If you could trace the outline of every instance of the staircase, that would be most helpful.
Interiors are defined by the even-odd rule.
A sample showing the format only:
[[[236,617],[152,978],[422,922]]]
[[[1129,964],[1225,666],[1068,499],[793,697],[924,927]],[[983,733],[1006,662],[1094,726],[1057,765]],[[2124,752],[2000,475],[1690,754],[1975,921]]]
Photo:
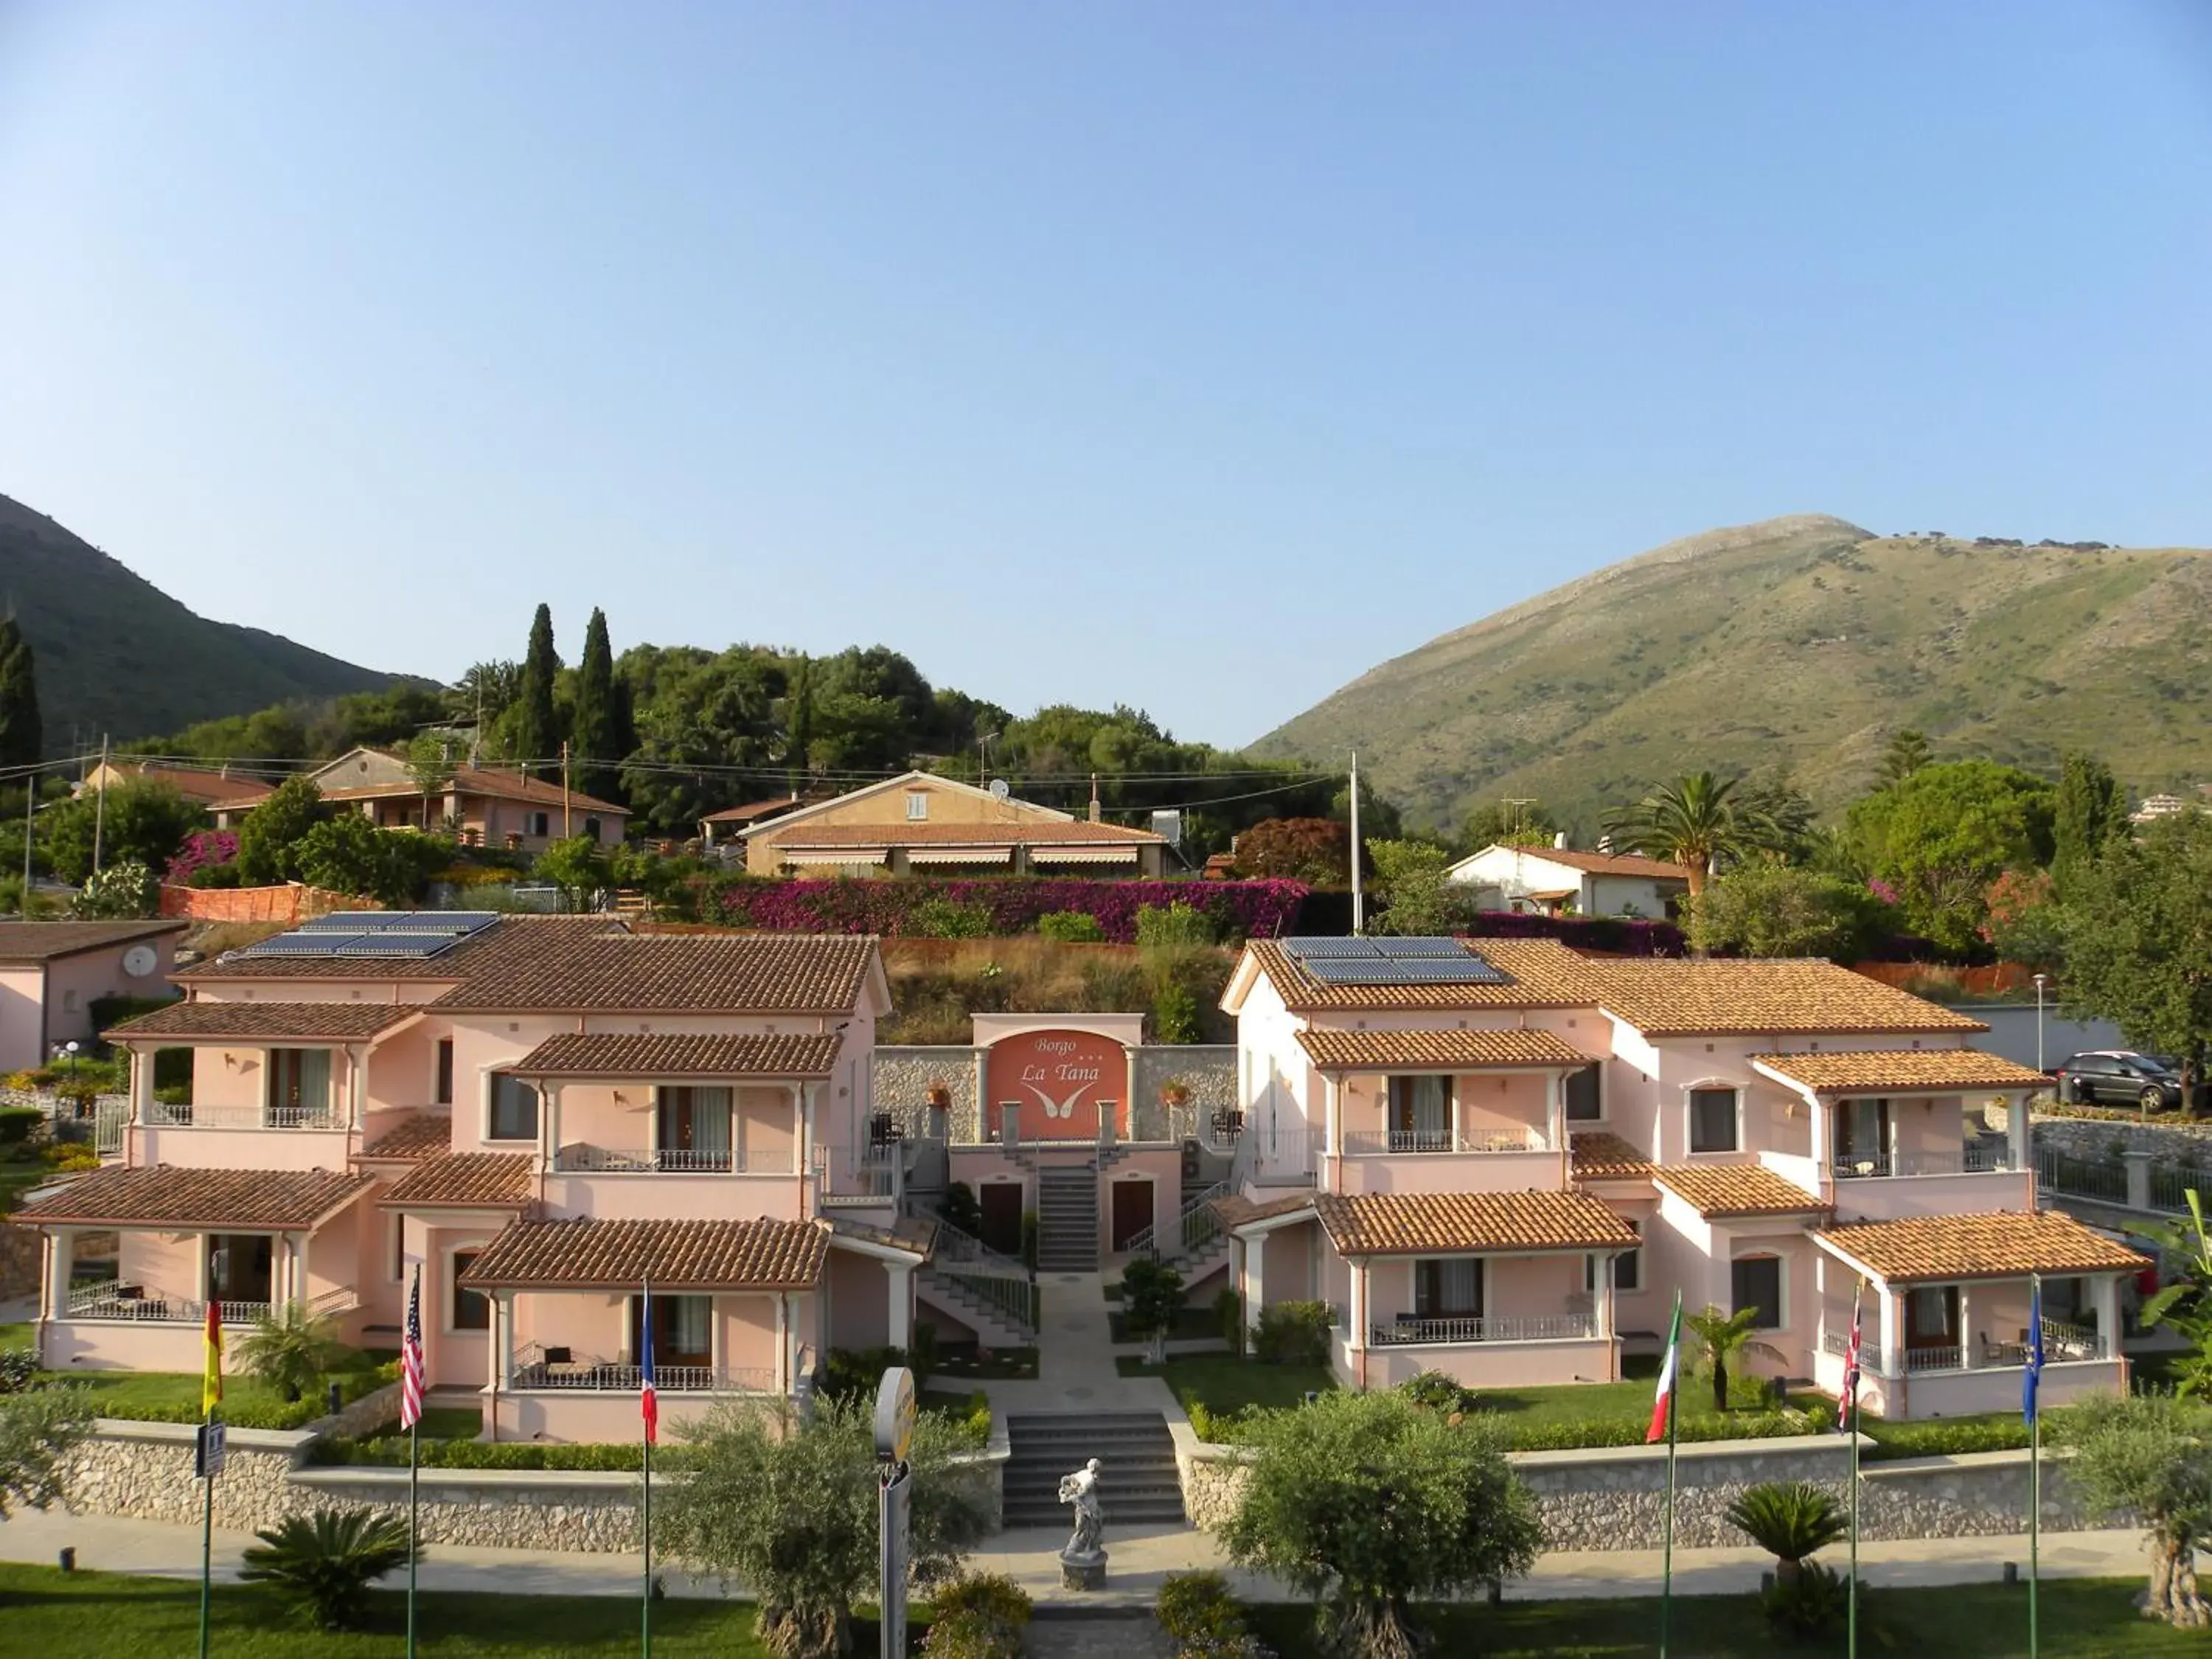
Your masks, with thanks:
[[[1079,1165],[1040,1164],[1038,1170],[1038,1267],[1041,1272],[1095,1273],[1099,1267],[1098,1173],[1095,1164],[1088,1160]]]
[[[988,1286],[969,1277],[933,1263],[924,1266],[915,1278],[918,1301],[954,1318],[974,1331],[978,1342],[989,1349],[1027,1346],[1036,1341],[1035,1327],[1003,1297],[981,1294]],[[1029,1286],[1019,1284],[1019,1293],[1026,1300]]]
[[[1187,1525],[1171,1437],[1163,1416],[1156,1412],[1117,1414],[1011,1416],[1007,1419],[1011,1454],[1003,1471],[1005,1528],[1065,1527],[1073,1512],[1057,1500],[1058,1481],[1096,1456],[1102,1463],[1100,1489],[1109,1552],[1119,1528]]]

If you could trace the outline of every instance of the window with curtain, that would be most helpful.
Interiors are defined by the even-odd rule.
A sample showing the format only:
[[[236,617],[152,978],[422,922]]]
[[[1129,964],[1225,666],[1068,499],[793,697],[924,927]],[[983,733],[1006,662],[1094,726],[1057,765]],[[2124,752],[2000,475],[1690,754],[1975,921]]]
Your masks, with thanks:
[[[538,1094],[534,1088],[508,1073],[495,1073],[491,1079],[491,1100],[488,1139],[534,1140],[538,1135]]]
[[[1731,1088],[1705,1088],[1690,1091],[1689,1150],[1693,1153],[1734,1152],[1737,1149],[1737,1091]]]
[[[275,1048],[269,1052],[267,1104],[269,1121],[280,1127],[325,1115],[331,1105],[331,1052],[325,1048]]]
[[[1481,1261],[1478,1258],[1419,1259],[1414,1264],[1415,1316],[1423,1318],[1480,1317],[1483,1311]]]
[[[1570,1121],[1595,1121],[1601,1119],[1602,1112],[1599,1066],[1594,1064],[1570,1075],[1565,1079],[1565,1115]]]
[[[1389,1079],[1391,1147],[1394,1151],[1450,1151],[1452,1079],[1432,1076],[1395,1077]]]
[[[457,1251],[450,1257],[452,1278],[451,1294],[451,1322],[453,1330],[489,1330],[490,1323],[490,1301],[485,1294],[464,1287],[459,1281],[478,1256],[477,1250]]]
[[[1750,1308],[1758,1310],[1754,1329],[1778,1329],[1781,1324],[1781,1260],[1774,1256],[1756,1256],[1736,1259],[1731,1265],[1733,1312],[1741,1313]]]

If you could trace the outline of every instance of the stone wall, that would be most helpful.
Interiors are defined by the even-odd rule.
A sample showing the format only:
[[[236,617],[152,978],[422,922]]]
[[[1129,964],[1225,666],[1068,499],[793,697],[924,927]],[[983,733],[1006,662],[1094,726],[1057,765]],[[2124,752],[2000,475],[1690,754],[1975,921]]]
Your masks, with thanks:
[[[1236,1105],[1237,1050],[1233,1045],[1146,1044],[1134,1050],[1131,1106],[1133,1139],[1155,1141],[1181,1139],[1218,1109],[1231,1109]],[[977,1144],[981,1139],[977,1094],[979,1049],[970,1046],[879,1046],[872,1059],[874,1109],[890,1114],[902,1133],[920,1139],[928,1129],[927,1097],[931,1087],[941,1086],[950,1093],[946,1127],[954,1144]],[[1170,1112],[1162,1099],[1163,1090],[1179,1082],[1190,1097],[1180,1112]]]
[[[360,1439],[399,1419],[402,1388],[397,1381],[366,1395],[314,1425],[316,1432]]]
[[[1136,1050],[1132,1090],[1135,1103],[1134,1139],[1171,1139],[1193,1133],[1191,1124],[1206,1122],[1216,1109],[1233,1109],[1237,1104],[1237,1048],[1233,1045],[1182,1045],[1154,1044]],[[1162,1099],[1162,1090],[1178,1082],[1188,1091],[1188,1100],[1179,1112],[1170,1112]]]
[[[195,1425],[102,1420],[70,1460],[68,1491],[70,1507],[84,1512],[198,1525],[202,1516],[202,1491],[193,1474]],[[307,1431],[265,1431],[231,1428],[226,1433],[226,1466],[214,1485],[214,1517],[216,1527],[250,1531],[314,1506],[299,1502],[289,1479],[313,1435]]]
[[[973,1143],[978,1137],[976,1048],[966,1046],[878,1046],[872,1055],[872,1099],[876,1111],[890,1113],[902,1134],[922,1139],[928,1130],[927,1096],[933,1085],[949,1090],[948,1127],[953,1140]]]
[[[0,1301],[37,1297],[41,1279],[40,1249],[41,1235],[33,1228],[0,1222]]]
[[[2160,1164],[2199,1164],[2212,1175],[2212,1122],[2142,1124],[2114,1120],[2075,1118],[2037,1113],[2032,1118],[2032,1137],[2038,1150],[2055,1150],[2069,1157],[2108,1162],[2121,1151],[2151,1152]]]
[[[2010,1534],[2025,1531],[2029,1486],[2028,1453],[2017,1451],[1862,1464],[1861,1537],[1871,1540]],[[1534,1495],[1552,1550],[1658,1548],[1663,1541],[1667,1476],[1664,1449],[1638,1447],[1511,1455],[1516,1471]],[[1759,1440],[1703,1443],[1678,1448],[1674,1541],[1686,1547],[1741,1544],[1744,1537],[1725,1520],[1726,1507],[1745,1490],[1761,1482],[1810,1480],[1844,1499],[1850,1446],[1840,1437],[1823,1436],[1784,1441]],[[1226,1518],[1242,1493],[1247,1452],[1199,1441],[1184,1423],[1171,1424],[1187,1514],[1194,1525],[1206,1528]],[[2046,1528],[2071,1530],[2089,1524],[2065,1480],[2062,1459],[2051,1458],[2044,1472],[2042,1516]]]

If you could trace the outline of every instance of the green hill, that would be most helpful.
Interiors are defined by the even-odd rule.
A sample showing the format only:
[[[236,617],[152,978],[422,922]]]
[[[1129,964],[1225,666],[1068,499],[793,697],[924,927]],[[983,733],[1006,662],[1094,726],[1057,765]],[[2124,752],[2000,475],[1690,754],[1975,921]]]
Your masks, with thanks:
[[[2138,793],[2212,776],[2212,550],[2015,544],[1926,536],[1880,537],[1827,515],[1799,515],[1691,537],[1600,570],[1383,663],[1255,744],[1255,755],[1322,758],[1355,744],[1378,790],[1427,825],[1449,825],[1480,799],[1533,796],[1589,830],[1601,811],[1685,769],[1747,771],[1783,767],[1824,806],[1836,806],[1870,784],[1884,744],[1901,726],[1926,730],[1940,758],[1984,757],[2051,772],[2066,748],[2094,750]]]
[[[315,652],[272,633],[203,618],[46,516],[0,495],[0,604],[12,609],[36,653],[40,709],[49,756],[66,752],[74,730],[94,744],[103,731],[118,740],[173,732],[201,720],[248,713],[277,703],[380,688],[395,678]]]

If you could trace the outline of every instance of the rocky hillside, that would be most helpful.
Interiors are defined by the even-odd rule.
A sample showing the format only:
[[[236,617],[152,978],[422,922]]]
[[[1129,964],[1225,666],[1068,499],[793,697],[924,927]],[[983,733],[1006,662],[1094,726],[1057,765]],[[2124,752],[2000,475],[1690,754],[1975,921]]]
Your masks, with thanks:
[[[1255,754],[1322,758],[1355,744],[1378,789],[1424,823],[1449,824],[1482,799],[1534,796],[1589,830],[1603,810],[1681,770],[1785,769],[1823,805],[1838,805],[1869,783],[1889,734],[1908,726],[1928,731],[1940,758],[1984,756],[2049,771],[2069,746],[2097,750],[2138,793],[2212,775],[2212,552],[2203,549],[2125,549],[1911,535],[1881,538],[1838,518],[1802,514],[1687,538],[1600,570],[1387,661],[1261,740]]]

